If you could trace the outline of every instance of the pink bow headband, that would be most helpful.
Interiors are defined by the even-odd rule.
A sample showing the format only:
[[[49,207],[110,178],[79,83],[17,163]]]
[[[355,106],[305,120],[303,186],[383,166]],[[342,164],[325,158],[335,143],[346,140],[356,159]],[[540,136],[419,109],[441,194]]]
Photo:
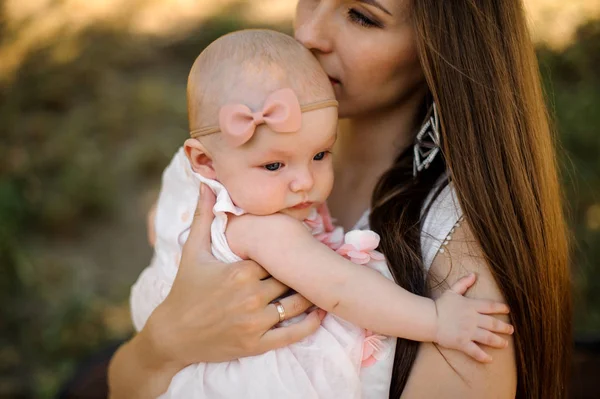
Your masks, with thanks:
[[[253,113],[245,104],[228,104],[221,107],[219,114],[219,126],[210,126],[190,131],[191,138],[195,138],[219,132],[223,133],[231,145],[236,146],[242,145],[251,139],[257,126],[265,124],[274,131],[284,133],[299,131],[301,127],[301,113],[328,107],[337,107],[339,103],[335,100],[324,100],[300,106],[297,96],[292,89],[284,88],[270,94],[265,101],[262,110]]]

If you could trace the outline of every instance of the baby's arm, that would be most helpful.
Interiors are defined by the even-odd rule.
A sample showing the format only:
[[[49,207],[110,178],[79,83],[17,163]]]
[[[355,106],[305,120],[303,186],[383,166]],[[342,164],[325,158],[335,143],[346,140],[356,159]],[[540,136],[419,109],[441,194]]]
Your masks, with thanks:
[[[474,281],[474,276],[463,280],[436,301],[410,293],[370,268],[352,263],[315,239],[302,224],[284,215],[267,216],[246,215],[231,219],[227,232],[227,238],[232,251],[244,258],[250,258],[261,264],[274,277],[303,295],[318,306],[364,328],[383,334],[424,342],[436,342],[445,347],[461,350],[481,361],[487,361],[488,357],[473,341],[497,347],[504,347],[506,341],[491,332],[511,333],[511,326],[485,314],[509,312],[505,304],[469,299],[461,296]]]

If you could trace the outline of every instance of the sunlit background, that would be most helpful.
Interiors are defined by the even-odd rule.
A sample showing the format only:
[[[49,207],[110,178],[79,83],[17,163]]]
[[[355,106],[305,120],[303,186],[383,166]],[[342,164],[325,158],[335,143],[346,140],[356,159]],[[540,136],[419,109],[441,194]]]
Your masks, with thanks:
[[[5,0],[0,2],[0,326],[0,397],[54,397],[72,376],[94,365],[94,360],[132,332],[127,301],[130,285],[150,260],[151,252],[146,240],[145,215],[157,192],[162,170],[186,136],[185,84],[189,67],[204,46],[224,33],[245,27],[269,27],[290,33],[295,0]],[[576,325],[578,351],[573,364],[600,375],[600,139],[600,0],[526,0],[530,24],[536,42],[548,100],[562,144],[561,157],[570,224],[574,237],[573,275],[576,287]],[[596,397],[583,382],[574,387],[575,397]]]

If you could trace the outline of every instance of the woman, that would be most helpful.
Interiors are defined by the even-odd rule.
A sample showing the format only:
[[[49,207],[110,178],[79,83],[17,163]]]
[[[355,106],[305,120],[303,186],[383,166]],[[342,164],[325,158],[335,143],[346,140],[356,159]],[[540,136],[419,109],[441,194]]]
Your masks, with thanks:
[[[416,398],[439,397],[558,398],[566,396],[567,368],[571,334],[571,311],[567,245],[552,139],[542,95],[537,65],[520,1],[361,0],[299,0],[295,28],[295,37],[314,53],[330,77],[340,104],[340,116],[347,119],[335,149],[336,181],[329,203],[332,214],[346,229],[353,226],[370,206],[369,226],[382,236],[381,248],[398,283],[413,292],[434,297],[468,270],[479,274],[478,282],[468,295],[508,302],[515,331],[507,350],[489,351],[495,359],[491,365],[480,365],[458,352],[402,340],[398,343],[390,397]],[[276,308],[268,303],[287,290],[251,261],[222,265],[210,256],[208,236],[212,198],[202,197],[174,287],[166,301],[155,311],[144,330],[118,351],[111,365],[109,378],[113,397],[151,397],[164,392],[172,376],[189,363],[228,360],[259,353],[299,340],[319,327],[314,319],[283,329],[268,330],[279,321]],[[429,141],[415,135],[428,109],[438,110],[440,138]],[[296,294],[282,301],[289,317],[304,311],[310,304]]]

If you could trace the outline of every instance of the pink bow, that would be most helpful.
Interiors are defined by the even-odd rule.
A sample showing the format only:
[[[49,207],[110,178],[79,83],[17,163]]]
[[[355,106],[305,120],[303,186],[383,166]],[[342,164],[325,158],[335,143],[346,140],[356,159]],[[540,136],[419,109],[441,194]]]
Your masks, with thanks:
[[[263,124],[267,124],[273,131],[285,133],[298,131],[301,127],[301,117],[302,111],[298,100],[293,90],[288,88],[284,88],[271,93],[266,99],[262,110],[254,113],[245,105],[241,104],[229,104],[222,107],[219,114],[219,124],[222,132],[231,145],[236,146],[242,145],[251,139],[257,126]]]

